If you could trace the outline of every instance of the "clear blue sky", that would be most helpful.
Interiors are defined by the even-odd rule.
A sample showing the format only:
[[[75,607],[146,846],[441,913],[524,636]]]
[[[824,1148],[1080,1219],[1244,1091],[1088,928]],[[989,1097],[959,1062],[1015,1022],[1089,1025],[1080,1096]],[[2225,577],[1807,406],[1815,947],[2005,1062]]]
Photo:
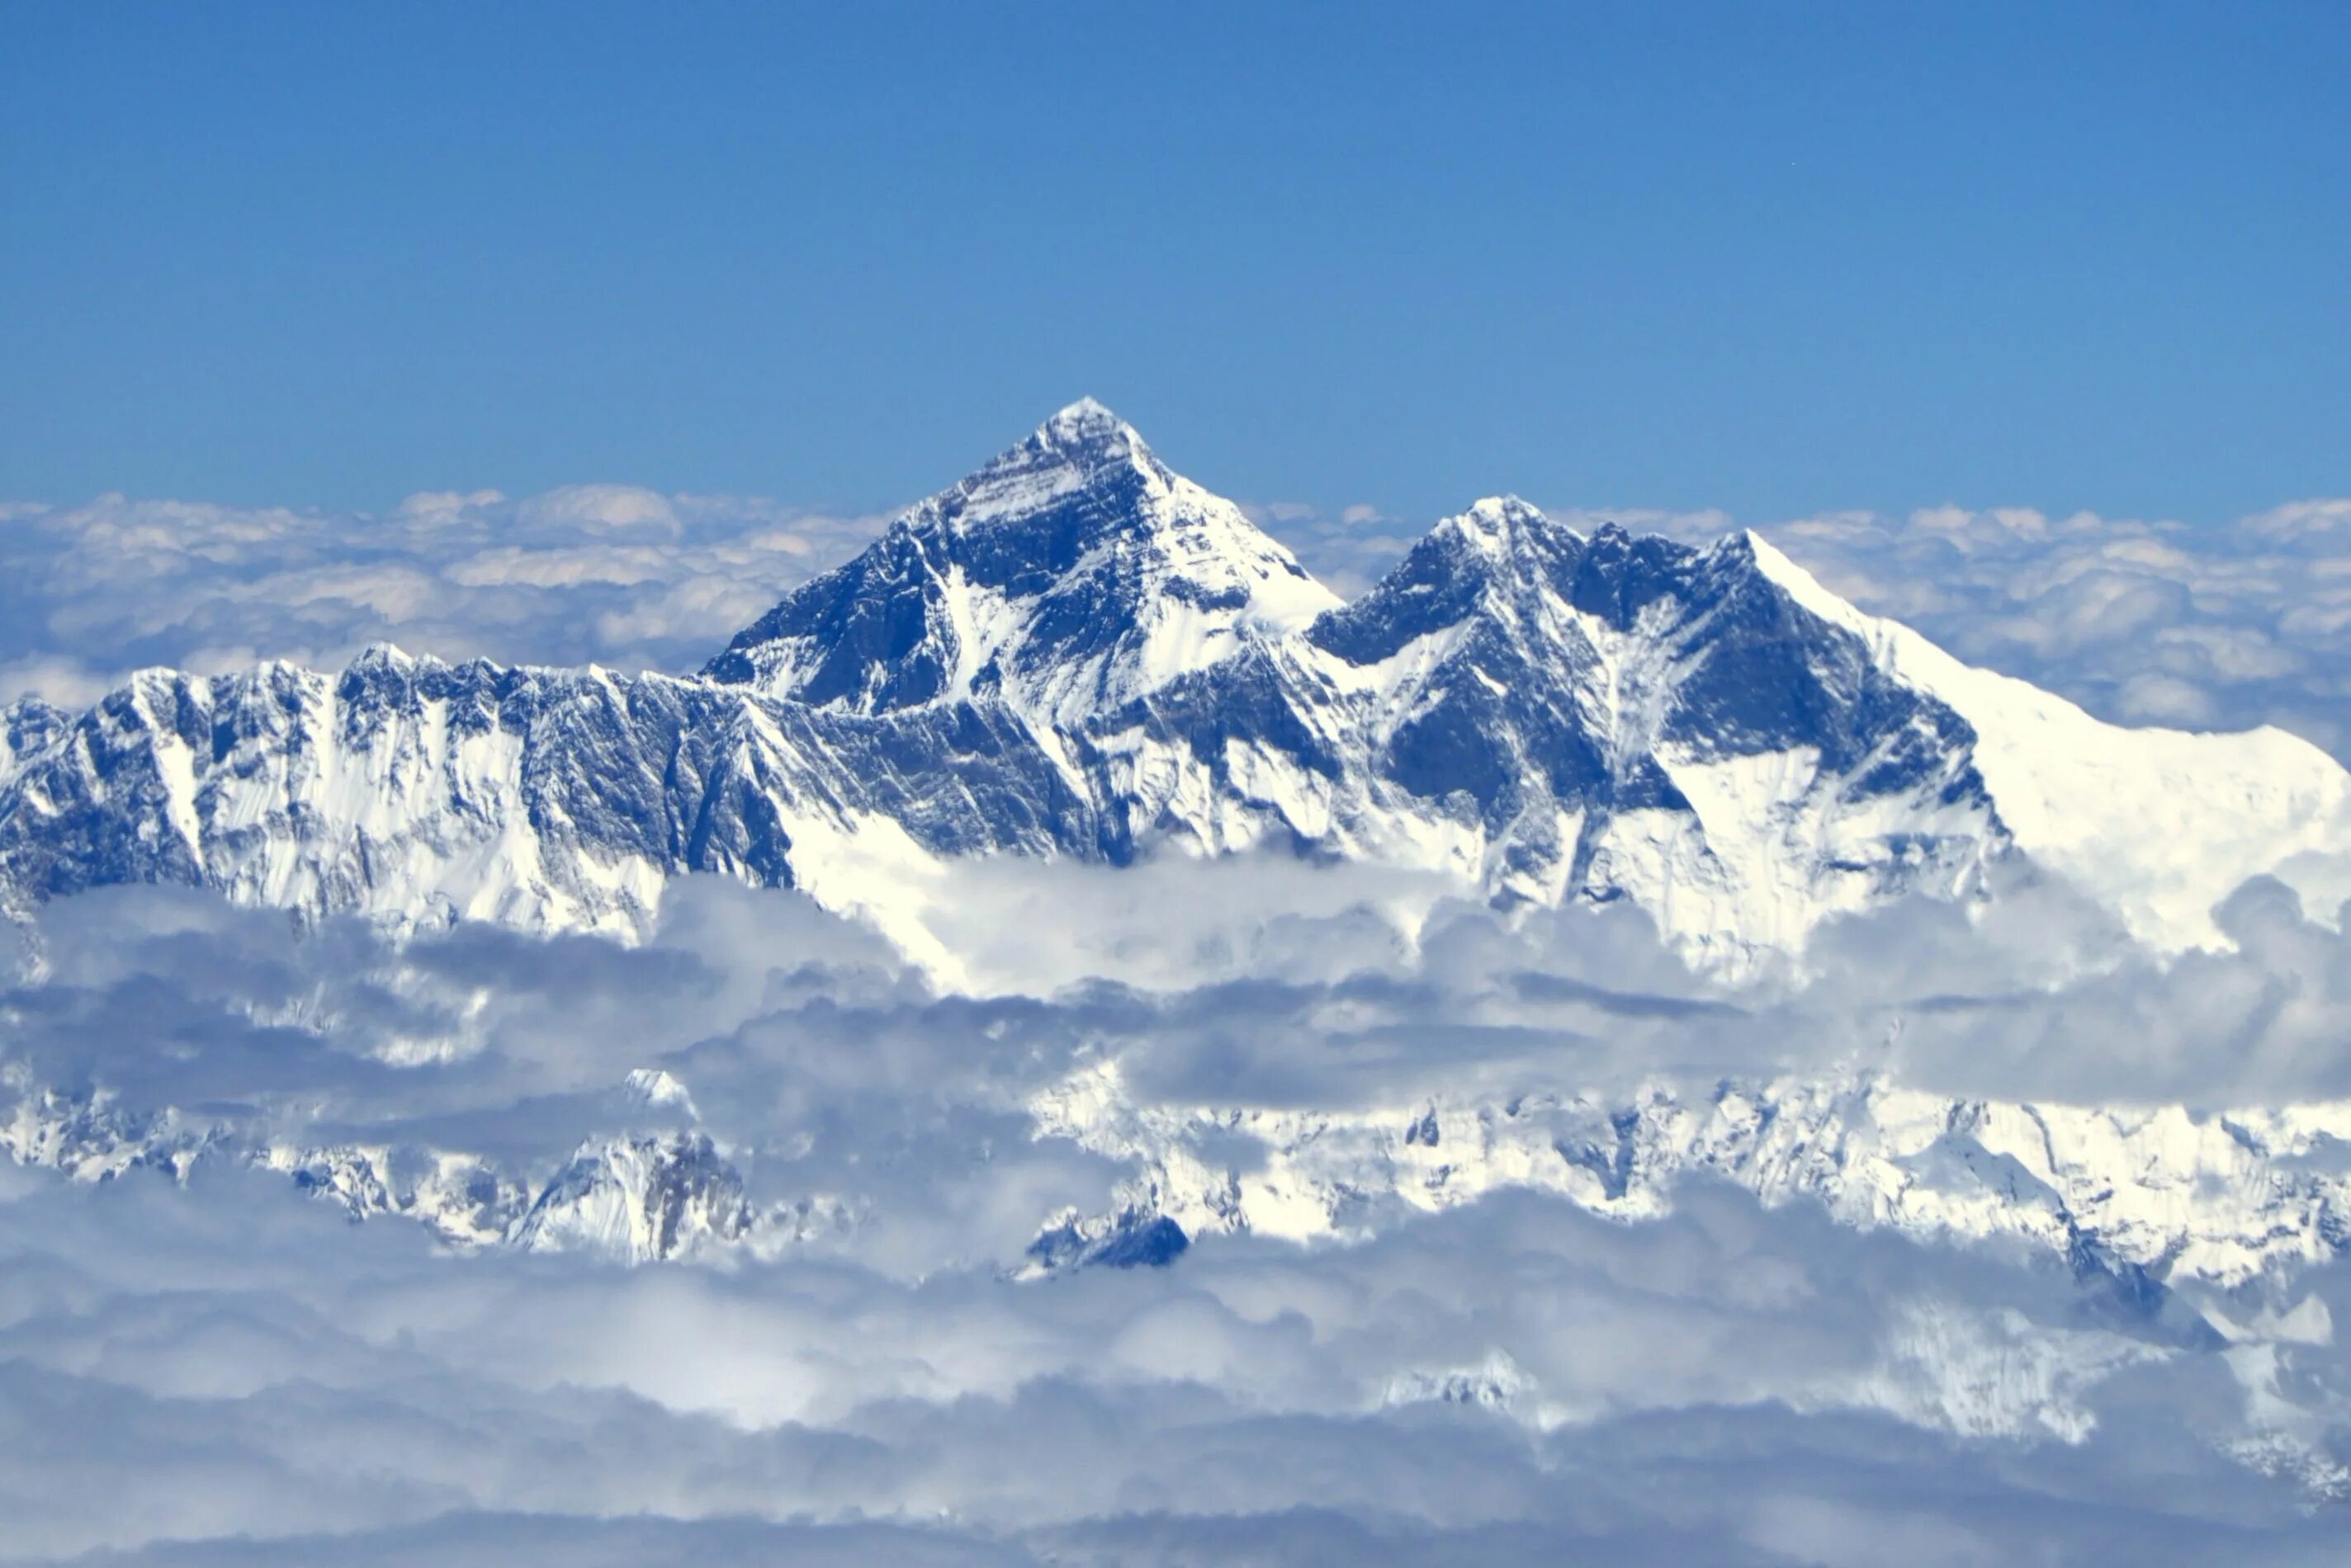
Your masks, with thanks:
[[[1109,400],[1202,482],[1240,497],[1374,504],[1416,522],[1499,488],[1584,504],[1722,505],[1752,521],[1830,507],[2016,503],[2213,520],[2351,482],[2351,5],[1446,6],[977,5],[87,5],[11,0],[0,31],[0,495],[66,502],[100,492],[379,509],[412,490],[607,480],[870,507],[933,489],[1081,392]]]

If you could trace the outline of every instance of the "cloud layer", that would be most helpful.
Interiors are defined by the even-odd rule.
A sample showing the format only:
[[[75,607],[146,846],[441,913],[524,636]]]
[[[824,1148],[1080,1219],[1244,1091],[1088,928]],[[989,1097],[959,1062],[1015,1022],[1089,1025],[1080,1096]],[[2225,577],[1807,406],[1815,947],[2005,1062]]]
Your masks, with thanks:
[[[94,1189],[17,1175],[0,1203],[0,1386],[8,1557],[35,1561],[111,1547],[141,1563],[604,1560],[708,1551],[722,1562],[1343,1561],[1407,1550],[1451,1563],[1606,1551],[1612,1561],[1864,1563],[1900,1542],[1906,1562],[2328,1562],[2340,1521],[2303,1512],[2295,1490],[2215,1451],[2209,1434],[2240,1432],[2247,1389],[2219,1355],[2081,1324],[2057,1284],[1733,1202],[1696,1202],[1674,1220],[1626,1230],[1552,1205],[1507,1200],[1427,1220],[1360,1247],[1305,1258],[1276,1242],[1209,1241],[1170,1271],[1092,1271],[1031,1286],[958,1269],[909,1282],[836,1261],[622,1271],[561,1260],[434,1258],[411,1231],[345,1225],[281,1186],[120,1182]],[[2294,1384],[2343,1376],[2331,1348],[2285,1345]],[[2333,1276],[2314,1284],[2337,1313],[2351,1303]]]
[[[88,701],[133,669],[159,663],[211,673],[268,658],[336,668],[371,641],[393,640],[414,653],[564,665],[598,661],[619,669],[690,670],[793,585],[862,548],[879,520],[822,516],[751,499],[660,494],[631,486],[595,483],[513,501],[494,492],[417,494],[383,517],[104,496],[81,506],[0,505],[0,701],[34,691],[59,702]]]
[[[880,940],[789,896],[687,882],[643,947],[463,928],[395,945],[353,922],[297,937],[281,919],[175,890],[120,889],[51,905],[0,1002],[8,1061],[45,1082],[317,1137],[463,1146],[544,1171],[614,1115],[605,1087],[655,1064],[686,1082],[761,1202],[843,1194],[859,1222],[777,1251],[632,1270],[581,1255],[454,1254],[393,1219],[355,1225],[279,1174],[216,1160],[91,1185],[0,1164],[0,1556],[157,1563],[622,1560],[691,1552],[722,1562],[1340,1562],[1401,1552],[1468,1563],[1606,1551],[1613,1561],[1785,1563],[1941,1562],[2326,1562],[2341,1521],[2308,1504],[2351,1432],[2351,1375],[2331,1325],[2351,1308],[2351,1275],[2325,1267],[2201,1314],[2122,1312],[2053,1259],[1928,1246],[1699,1182],[1662,1220],[1625,1226],[1529,1190],[1385,1221],[1349,1246],[1207,1235],[1171,1267],[1009,1277],[1043,1216],[1109,1205],[1122,1164],[1033,1131],[1029,1097],[1088,1063],[1118,1060],[1143,1094],[1176,1102],[1334,1105],[1845,1065],[1904,1014],[1895,1066],[1958,1092],[2013,1094],[2151,1073],[2170,1091],[2313,1093],[2336,1083],[2322,999],[2341,994],[2342,941],[2268,893],[2231,913],[2243,950],[2181,979],[2109,962],[2092,980],[2054,982],[2063,889],[2015,900],[2012,929],[1908,911],[1839,932],[1850,980],[1727,992],[1680,971],[1635,915],[1565,911],[1509,920],[1343,871],[1249,863],[1144,867],[1135,901],[1185,916],[1155,946],[1076,868],[991,869],[959,899],[976,930],[1048,905],[1084,911],[1086,942],[1042,965],[1029,945],[974,943],[999,978],[986,994],[941,994]],[[2243,1048],[2217,1063],[2199,1044],[2220,1034]]]

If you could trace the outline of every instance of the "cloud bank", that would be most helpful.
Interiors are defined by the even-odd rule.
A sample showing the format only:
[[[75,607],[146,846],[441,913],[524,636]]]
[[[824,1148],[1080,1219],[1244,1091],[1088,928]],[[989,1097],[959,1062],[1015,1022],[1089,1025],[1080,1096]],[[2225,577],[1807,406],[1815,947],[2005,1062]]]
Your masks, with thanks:
[[[1840,1226],[1817,1206],[1689,1182],[1665,1216],[1628,1225],[1531,1189],[1384,1219],[1347,1242],[1204,1234],[1171,1266],[1019,1274],[1043,1218],[1110,1207],[1128,1166],[1036,1127],[1036,1095],[1105,1060],[1155,1102],[1332,1106],[1850,1067],[1856,1051],[1956,1094],[2047,1094],[2137,1074],[2169,1094],[2287,1097],[2342,1090],[2331,1053],[2344,940],[2259,888],[2230,914],[2241,948],[2191,975],[2120,961],[2057,888],[2011,900],[2011,925],[1908,909],[1834,933],[1847,964],[1808,988],[1725,988],[1681,971],[1635,914],[1567,910],[1511,919],[1343,869],[1247,862],[1141,867],[1142,899],[1106,902],[1091,867],[986,867],[957,900],[976,932],[1047,905],[1085,911],[1086,941],[1044,964],[1030,944],[974,942],[992,985],[945,993],[878,938],[788,895],[685,882],[644,946],[461,927],[396,944],[354,921],[298,936],[283,919],[177,890],[120,888],[49,906],[0,997],[0,1039],[18,1076],[285,1137],[470,1148],[544,1175],[619,1115],[610,1086],[641,1066],[674,1074],[763,1204],[828,1194],[855,1222],[685,1265],[451,1249],[394,1217],[357,1223],[279,1172],[215,1158],[93,1182],[0,1163],[0,1557],[139,1563],[614,1561],[690,1552],[725,1563],[1338,1562],[1406,1552],[1461,1563],[1604,1552],[1616,1561],[1790,1563],[2004,1562],[2325,1562],[2340,1543],[2339,1507],[2321,1504],[2351,1443],[2351,1369],[2335,1335],[2351,1285],[2340,1264],[2147,1314],[2088,1287],[2059,1260]],[[1155,945],[1131,909],[1181,911]]]
[[[589,1563],[708,1551],[718,1562],[1340,1562],[1403,1551],[1466,1563],[1599,1552],[1626,1562],[1876,1563],[1894,1542],[1915,1563],[2329,1562],[2340,1524],[2210,1444],[2262,1387],[2343,1379],[2333,1347],[2263,1343],[2276,1377],[2235,1377],[2223,1355],[2083,1324],[2049,1282],[1734,1202],[1697,1203],[1669,1222],[1627,1230],[1552,1205],[1501,1200],[1308,1260],[1276,1242],[1210,1241],[1169,1271],[1090,1271],[1032,1287],[960,1269],[909,1282],[840,1262],[781,1261],[721,1270],[592,1268],[570,1260],[434,1258],[407,1231],[345,1225],[274,1184],[68,1183],[17,1177],[0,1203],[0,1384],[10,1558],[37,1562],[99,1549],[108,1562],[497,1562],[551,1552]],[[2351,1306],[2332,1275],[2307,1300]]]
[[[378,639],[447,658],[566,665],[597,662],[622,669],[690,670],[789,588],[862,547],[880,520],[826,516],[752,499],[660,494],[633,486],[589,483],[514,501],[493,491],[416,494],[382,517],[104,496],[80,506],[0,505],[0,701],[34,691],[63,703],[89,701],[135,668],[159,664],[212,673],[271,658],[332,669]]]

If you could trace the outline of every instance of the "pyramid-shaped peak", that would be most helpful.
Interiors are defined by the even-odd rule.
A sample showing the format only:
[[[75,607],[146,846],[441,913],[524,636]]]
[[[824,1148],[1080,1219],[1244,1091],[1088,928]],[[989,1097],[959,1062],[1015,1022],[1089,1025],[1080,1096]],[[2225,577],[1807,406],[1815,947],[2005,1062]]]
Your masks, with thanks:
[[[1100,401],[1085,397],[1060,410],[1032,431],[956,483],[902,514],[896,526],[922,530],[948,518],[959,529],[1039,519],[1055,512],[1061,500],[1075,493],[1113,488],[1144,497],[1165,494],[1184,483],[1154,454],[1136,431]],[[1136,504],[1129,502],[1114,509],[1133,513]]]
[[[1083,398],[1058,410],[1031,433],[924,505],[931,508],[956,497],[971,523],[997,514],[1029,511],[1060,492],[1092,486],[1104,481],[1134,483],[1148,490],[1164,490],[1179,481],[1157,458],[1134,429],[1097,400]]]
[[[799,587],[734,639],[705,673],[812,704],[869,713],[967,700],[999,702],[1068,729],[1259,641],[1304,627],[1340,602],[1236,505],[1173,472],[1108,408],[1089,397],[1059,410],[1027,438],[960,482],[908,509],[864,554]]]

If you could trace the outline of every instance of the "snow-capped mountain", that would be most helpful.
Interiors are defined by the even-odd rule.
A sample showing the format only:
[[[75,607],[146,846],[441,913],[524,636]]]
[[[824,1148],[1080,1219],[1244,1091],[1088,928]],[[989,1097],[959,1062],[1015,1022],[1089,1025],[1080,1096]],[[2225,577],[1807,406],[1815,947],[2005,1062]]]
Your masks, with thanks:
[[[436,662],[378,649],[337,675],[274,665],[214,679],[152,670],[79,713],[21,701],[0,723],[0,898],[18,907],[99,884],[142,881],[208,885],[240,901],[421,921],[484,917],[540,929],[639,929],[671,877],[698,871],[804,889],[830,908],[867,916],[951,981],[956,964],[923,920],[936,867],[964,855],[1008,853],[1122,863],[1152,851],[1218,854],[1258,846],[1451,873],[1506,901],[1632,900],[1691,958],[1729,967],[1800,948],[1821,919],[1907,892],[1973,897],[1997,865],[2040,867],[2075,880],[2145,940],[2170,949],[2217,940],[2209,909],[2250,875],[2277,873],[2331,903],[2345,890],[2346,775],[2317,748],[2274,730],[2220,737],[2113,727],[2022,682],[1965,668],[1910,632],[1855,612],[1759,538],[1739,534],[1702,549],[1605,528],[1587,538],[1515,500],[1487,501],[1441,524],[1361,601],[1342,606],[1235,507],[1176,475],[1105,409],[1081,402],[966,481],[912,509],[862,556],[790,595],[694,679]]]
[[[1067,1140],[1126,1169],[1109,1209],[1041,1215],[1027,1268],[1162,1266],[1203,1236],[1244,1232],[1309,1242],[1364,1239],[1408,1213],[1456,1208],[1508,1189],[1539,1190],[1617,1220],[1670,1215],[1691,1180],[1726,1181],[1771,1206],[1813,1202],[1842,1223],[1944,1244],[2009,1249],[2069,1269],[2135,1311],[2150,1311],[2182,1286],[2225,1293],[2263,1280],[2281,1282],[2351,1249],[2351,1102],[2194,1113],[2179,1106],[2124,1108],[1961,1099],[1909,1089],[1871,1071],[1696,1085],[1658,1080],[1615,1097],[1548,1088],[1343,1110],[1158,1103],[1134,1090],[1114,1060],[1095,1061],[1042,1092],[1029,1107],[1034,1137]],[[713,1139],[684,1087],[664,1072],[641,1071],[595,1103],[596,1132],[530,1166],[366,1131],[319,1137],[261,1114],[135,1107],[113,1091],[65,1094],[0,1071],[0,1152],[91,1182],[149,1170],[183,1181],[207,1161],[272,1170],[357,1219],[405,1218],[455,1248],[584,1252],[631,1263],[697,1258],[738,1246],[772,1250],[847,1231],[870,1200],[856,1191],[811,1193],[762,1204],[749,1197],[736,1152]]]
[[[1292,837],[1359,858],[1450,871],[1502,897],[1544,904],[1632,898],[1688,951],[1731,961],[1762,948],[1793,951],[1820,918],[1915,888],[1963,896],[2009,848],[2007,830],[1972,763],[1973,732],[1950,708],[1887,675],[1859,639],[1806,612],[1762,568],[1752,540],[1740,535],[1703,551],[1609,528],[1588,539],[1507,498],[1445,521],[1368,595],[1290,639],[1096,722],[1095,743],[1113,759],[1114,797],[1135,817],[1215,848]]]
[[[19,905],[107,884],[146,882],[214,887],[237,901],[320,914],[350,909],[407,923],[483,918],[538,929],[636,932],[670,877],[699,871],[804,889],[834,909],[869,913],[887,926],[912,903],[906,879],[940,857],[1002,849],[1041,854],[1087,838],[1092,815],[1015,716],[972,703],[871,721],[762,699],[695,680],[440,662],[378,648],[336,676],[277,664],[216,679],[149,670],[78,716],[21,702],[11,712],[15,748],[0,806],[0,887]]]
[[[998,702],[1045,728],[1079,729],[1091,717],[1228,658],[1250,642],[1300,630],[1340,602],[1234,505],[1167,469],[1134,430],[1091,399],[1069,406],[1003,456],[895,520],[880,541],[851,563],[804,586],[734,639],[704,675],[832,711],[863,713],[899,711],[973,699]]]

